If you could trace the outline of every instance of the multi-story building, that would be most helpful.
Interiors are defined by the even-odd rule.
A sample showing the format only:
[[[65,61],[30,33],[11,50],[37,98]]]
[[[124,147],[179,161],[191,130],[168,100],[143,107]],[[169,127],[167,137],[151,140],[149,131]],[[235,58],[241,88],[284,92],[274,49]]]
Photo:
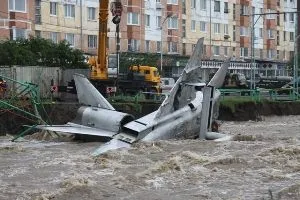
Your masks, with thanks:
[[[296,23],[296,0],[122,0],[123,8],[122,18],[120,26],[121,52],[159,53],[168,54],[190,55],[199,37],[204,37],[204,58],[209,59],[223,59],[228,56],[232,56],[239,60],[245,60],[253,57],[257,60],[268,60],[287,61],[293,57],[295,40],[300,41],[295,31]],[[26,37],[30,34],[50,39],[55,42],[65,39],[74,47],[81,49],[87,53],[96,54],[98,35],[98,22],[99,0],[3,0],[0,9],[0,38],[14,39],[18,37]],[[108,46],[109,53],[116,53],[116,39],[115,26],[111,21],[112,17],[109,11],[109,28],[108,35],[109,39]]]
[[[26,38],[31,34],[33,33],[35,23],[34,16],[34,0],[1,0],[0,7],[0,40],[15,39],[19,37]]]

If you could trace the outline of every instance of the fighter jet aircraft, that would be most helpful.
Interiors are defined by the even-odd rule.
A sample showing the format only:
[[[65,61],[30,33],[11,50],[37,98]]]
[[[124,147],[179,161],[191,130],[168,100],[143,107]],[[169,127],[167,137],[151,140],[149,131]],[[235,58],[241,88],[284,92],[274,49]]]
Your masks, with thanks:
[[[37,126],[37,128],[46,130],[76,134],[90,135],[108,138],[112,138],[109,142],[103,145],[93,153],[97,155],[112,149],[128,147],[133,143],[140,141],[148,141],[161,140],[175,138],[194,138],[199,135],[201,123],[201,116],[207,116],[212,119],[216,117],[212,116],[217,113],[217,105],[216,103],[221,93],[217,90],[212,90],[211,98],[207,100],[212,103],[208,105],[213,109],[202,109],[204,104],[204,87],[220,87],[224,80],[229,64],[229,59],[224,62],[222,66],[207,85],[199,80],[201,67],[200,59],[203,49],[203,38],[200,38],[192,55],[182,74],[173,87],[169,95],[163,102],[159,109],[139,119],[135,119],[132,115],[116,111],[113,107],[83,75],[78,74],[74,75],[79,103],[85,104],[78,109],[76,118],[71,122],[64,125],[43,125]],[[204,112],[209,112],[213,110],[212,114],[204,115]]]

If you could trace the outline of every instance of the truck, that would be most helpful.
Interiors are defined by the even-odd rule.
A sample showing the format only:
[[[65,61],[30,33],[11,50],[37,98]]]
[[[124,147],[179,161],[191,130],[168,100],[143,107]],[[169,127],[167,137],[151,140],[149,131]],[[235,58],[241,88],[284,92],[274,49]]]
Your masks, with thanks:
[[[140,92],[152,92],[159,93],[161,92],[160,85],[160,76],[156,67],[152,66],[142,65],[130,66],[128,70],[125,74],[119,73],[119,67],[115,66],[115,68],[117,71],[115,76],[109,74],[109,72],[115,70],[109,70],[108,63],[109,60],[108,57],[107,45],[108,41],[107,34],[108,14],[109,0],[100,0],[99,18],[98,51],[96,56],[93,56],[89,58],[88,62],[91,68],[91,74],[89,78],[93,85],[105,96],[110,93],[121,93],[132,94]],[[119,56],[119,24],[121,20],[122,8],[122,3],[118,0],[110,3],[111,10],[113,18],[113,23],[116,24],[117,40],[117,60]]]

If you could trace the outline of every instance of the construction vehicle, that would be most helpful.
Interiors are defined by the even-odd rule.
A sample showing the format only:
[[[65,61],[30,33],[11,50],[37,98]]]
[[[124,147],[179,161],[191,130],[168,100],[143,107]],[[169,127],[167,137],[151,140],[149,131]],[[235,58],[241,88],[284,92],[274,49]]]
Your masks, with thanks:
[[[161,93],[160,84],[160,77],[158,71],[156,67],[148,66],[130,66],[126,75],[119,73],[119,67],[115,66],[113,70],[109,70],[108,63],[108,55],[107,46],[108,40],[107,35],[108,29],[107,29],[109,10],[109,0],[100,0],[99,18],[98,49],[97,56],[90,57],[88,63],[90,64],[91,68],[90,80],[95,87],[105,96],[109,93],[114,93],[118,92],[123,93],[136,93],[140,91],[147,92]],[[113,18],[113,23],[116,24],[117,42],[117,60],[119,57],[120,44],[119,31],[119,24],[121,20],[122,8],[122,3],[118,0],[110,3],[111,10]],[[116,76],[110,76],[109,71],[116,72]]]
[[[249,89],[245,75],[241,73],[227,73],[225,77],[225,79],[221,88],[222,89]],[[214,73],[213,73],[209,75],[210,78],[213,77]]]

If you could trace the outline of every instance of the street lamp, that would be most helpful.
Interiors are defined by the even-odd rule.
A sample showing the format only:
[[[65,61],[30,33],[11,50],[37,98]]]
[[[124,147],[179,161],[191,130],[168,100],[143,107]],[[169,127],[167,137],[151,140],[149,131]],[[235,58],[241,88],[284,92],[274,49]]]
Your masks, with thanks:
[[[163,44],[162,46],[163,40],[163,25],[166,21],[167,19],[174,16],[173,13],[168,13],[168,14],[165,18],[161,24],[161,28],[160,26],[161,32],[161,36],[160,51],[160,58],[161,56],[160,63],[160,72],[162,76],[162,67],[163,63],[162,58],[163,60]]]

